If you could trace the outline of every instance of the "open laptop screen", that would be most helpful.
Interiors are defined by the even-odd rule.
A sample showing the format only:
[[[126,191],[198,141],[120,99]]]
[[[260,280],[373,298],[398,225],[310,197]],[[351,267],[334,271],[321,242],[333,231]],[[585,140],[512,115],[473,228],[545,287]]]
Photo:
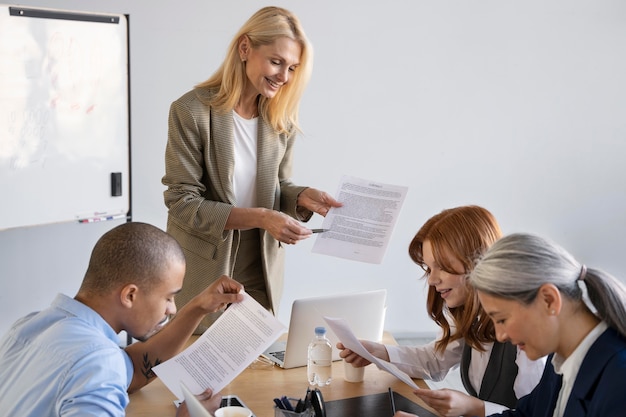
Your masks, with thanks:
[[[269,347],[264,353],[265,356],[287,369],[306,365],[308,344],[314,336],[314,327],[323,326],[327,328],[327,336],[333,347],[333,360],[339,360],[339,350],[335,347],[339,339],[326,324],[323,317],[328,316],[345,319],[349,324],[355,336],[361,339],[377,341],[382,341],[386,306],[386,289],[377,290],[298,299],[293,302],[290,319],[287,342],[278,342]]]

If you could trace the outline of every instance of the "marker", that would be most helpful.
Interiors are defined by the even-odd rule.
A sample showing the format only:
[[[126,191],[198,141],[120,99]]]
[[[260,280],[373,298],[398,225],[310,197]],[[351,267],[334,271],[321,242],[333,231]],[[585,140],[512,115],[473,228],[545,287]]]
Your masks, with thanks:
[[[273,400],[276,406],[280,409],[285,409],[283,404],[281,400],[278,398],[274,398]]]
[[[121,214],[119,215],[115,215],[103,217],[97,217],[82,219],[79,220],[79,223],[90,223],[102,221],[114,220],[119,219],[126,218],[126,214]]]
[[[329,229],[311,229],[311,232],[314,233],[323,233],[331,230]]]
[[[80,218],[79,223],[91,223],[99,220],[100,219],[90,218],[88,219],[81,219]]]
[[[285,410],[292,411],[294,411],[294,409],[289,400],[286,396],[284,396],[280,398]]]

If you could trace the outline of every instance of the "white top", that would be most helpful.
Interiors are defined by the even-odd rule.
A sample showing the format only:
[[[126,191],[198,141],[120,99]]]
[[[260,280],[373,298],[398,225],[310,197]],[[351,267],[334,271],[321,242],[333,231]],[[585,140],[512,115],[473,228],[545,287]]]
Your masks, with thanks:
[[[257,167],[258,117],[251,119],[244,119],[233,110],[234,132],[234,171],[233,186],[237,207],[246,208],[257,207],[257,194],[256,189]]]
[[[590,332],[576,348],[572,354],[568,358],[564,358],[556,354],[553,356],[552,363],[557,374],[563,375],[562,385],[554,412],[552,417],[562,417],[578,373],[581,365],[589,349],[597,339],[608,327],[606,323],[602,321]]]
[[[412,377],[435,381],[442,381],[451,369],[457,368],[460,364],[465,343],[463,339],[450,342],[442,353],[436,352],[435,341],[422,346],[407,346],[385,345],[390,358],[390,362],[394,363],[397,367]],[[531,361],[524,352],[518,349],[517,357],[515,362],[518,367],[518,373],[513,387],[516,397],[519,398],[530,393],[538,383],[542,376],[546,361],[545,357],[535,361]],[[486,352],[482,352],[472,349],[470,366],[468,372],[468,377],[473,388],[479,393],[489,360],[493,344],[484,345]],[[499,413],[509,408],[505,406],[485,401],[485,415]]]

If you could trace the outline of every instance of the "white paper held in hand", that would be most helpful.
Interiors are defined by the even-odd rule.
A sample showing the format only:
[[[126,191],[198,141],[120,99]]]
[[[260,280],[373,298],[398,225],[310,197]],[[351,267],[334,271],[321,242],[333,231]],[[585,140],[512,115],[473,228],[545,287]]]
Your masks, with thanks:
[[[411,378],[411,377],[389,362],[380,359],[372,355],[361,343],[351,330],[346,320],[339,318],[333,318],[324,316],[324,319],[344,346],[364,358],[398,378],[414,389],[420,389]]]
[[[318,234],[311,252],[364,262],[378,264],[382,262],[384,256],[406,195],[409,187],[381,183],[369,180],[344,175],[341,180],[336,197],[344,206],[337,208],[331,208],[324,218],[322,226],[327,232]]]
[[[192,392],[199,393],[209,388],[218,393],[238,375],[286,331],[286,327],[247,293],[243,293],[244,301],[231,304],[217,320],[191,345],[174,357],[152,368],[169,390],[182,400],[181,381]]]

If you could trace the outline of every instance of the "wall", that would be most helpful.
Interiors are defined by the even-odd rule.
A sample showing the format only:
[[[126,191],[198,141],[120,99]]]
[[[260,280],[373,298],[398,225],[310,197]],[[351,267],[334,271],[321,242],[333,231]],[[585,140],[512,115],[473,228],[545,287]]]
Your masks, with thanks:
[[[427,218],[447,207],[470,203],[484,205],[498,217],[505,232],[530,231],[553,237],[589,265],[598,266],[626,278],[626,260],[621,253],[626,246],[626,196],[623,183],[626,172],[622,160],[626,152],[626,54],[626,4],[622,1],[543,1],[477,0],[470,2],[409,0],[275,1],[298,13],[316,49],[314,76],[302,102],[301,119],[305,132],[296,145],[295,181],[335,193],[342,173],[411,187],[383,264],[369,265],[311,253],[313,239],[288,249],[286,293],[278,316],[286,323],[293,298],[363,289],[388,288],[389,298],[386,327],[393,332],[433,333],[436,328],[425,314],[425,283],[405,252],[414,233]],[[267,3],[251,0],[227,1],[101,0],[23,0],[23,5],[130,14],[133,218],[165,228],[166,212],[162,199],[163,158],[169,103],[215,70],[232,35],[249,15]],[[18,317],[48,304],[58,290],[73,295],[81,280],[92,245],[110,224],[73,224],[0,231],[0,275],[2,279],[0,333]],[[310,226],[322,224],[317,217]]]

